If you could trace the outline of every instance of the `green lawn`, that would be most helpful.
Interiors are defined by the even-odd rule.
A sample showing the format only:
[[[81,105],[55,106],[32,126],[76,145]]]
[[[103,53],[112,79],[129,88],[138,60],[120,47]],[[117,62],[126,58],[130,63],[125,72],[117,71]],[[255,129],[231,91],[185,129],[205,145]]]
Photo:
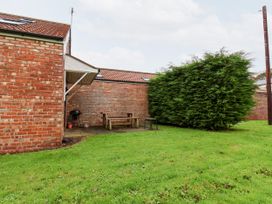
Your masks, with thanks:
[[[21,154],[0,156],[0,203],[196,203],[272,203],[272,127],[267,126],[265,121],[253,121],[240,124],[230,131],[213,132],[162,126],[159,131],[149,131],[122,133],[116,133],[91,137],[84,141],[71,147],[55,150]]]

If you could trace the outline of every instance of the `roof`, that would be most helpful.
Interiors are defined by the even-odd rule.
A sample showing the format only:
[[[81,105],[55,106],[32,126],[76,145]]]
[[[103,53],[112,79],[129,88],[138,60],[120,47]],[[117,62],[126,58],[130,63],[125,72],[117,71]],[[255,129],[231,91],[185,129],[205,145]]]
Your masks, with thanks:
[[[100,68],[100,72],[99,73],[96,77],[96,80],[114,81],[123,82],[145,83],[147,83],[149,79],[151,79],[155,77],[156,75],[155,73],[151,73],[134,71],[121,70],[104,68]]]
[[[3,13],[0,12],[0,32],[13,33],[17,34],[30,35],[30,36],[48,38],[58,40],[63,40],[66,36],[70,28],[70,25],[61,23],[54,22],[26,17]]]
[[[73,83],[71,84],[77,83],[80,78],[85,74],[86,74],[83,79],[78,82],[82,85],[91,84],[94,79],[98,73],[99,71],[99,69],[77,58],[71,55],[65,55],[65,63],[66,79],[67,83]]]

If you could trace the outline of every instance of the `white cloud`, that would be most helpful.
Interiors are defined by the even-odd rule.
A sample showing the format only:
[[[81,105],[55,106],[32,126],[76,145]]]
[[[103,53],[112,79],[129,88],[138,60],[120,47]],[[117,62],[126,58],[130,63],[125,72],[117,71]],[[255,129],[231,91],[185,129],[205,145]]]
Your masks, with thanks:
[[[263,53],[262,34],[261,15],[257,13],[243,13],[234,19],[223,19],[208,10],[208,5],[203,6],[194,0],[98,0],[80,0],[79,14],[76,14],[79,21],[75,24],[75,28],[80,35],[86,35],[84,43],[88,43],[89,47],[77,49],[85,58],[97,65],[118,68],[140,69],[146,71],[155,71],[171,62],[178,65],[183,60],[194,55],[208,51],[216,51],[223,47],[233,51],[244,50],[251,53],[251,58],[256,58],[254,70],[259,70],[263,65],[262,57]],[[78,37],[78,42],[83,40]]]
[[[265,0],[252,1],[250,4],[244,4],[244,0],[215,1],[211,0],[64,0],[57,1],[53,0],[42,1],[28,0],[10,0],[1,3],[1,11],[11,13],[57,21],[65,22],[69,22],[69,9],[73,6],[75,10],[73,29],[73,53],[77,53],[79,58],[83,58],[87,61],[101,67],[105,66],[117,68],[138,69],[145,71],[155,71],[166,66],[171,62],[175,64],[179,64],[194,55],[199,55],[206,51],[216,51],[223,47],[233,51],[244,50],[251,53],[250,57],[255,58],[253,70],[264,70],[264,52],[261,13],[256,12],[263,4],[267,4],[271,8],[271,1]],[[272,19],[271,14],[268,19]]]
[[[75,53],[75,55],[82,56],[80,57],[86,59],[86,61],[91,61],[92,64],[98,67],[103,68],[110,68],[129,69],[129,67],[134,67],[134,69],[137,69],[137,67],[141,67],[145,66],[145,58],[143,54],[141,52],[120,47],[114,47],[107,50],[109,51],[103,52],[96,52],[91,50],[87,53]]]
[[[100,35],[100,37],[108,37],[114,39],[136,40],[145,41],[155,39],[160,40],[164,35],[166,39],[171,33],[176,31],[176,30],[185,26],[189,26],[192,21],[196,20],[196,17],[202,14],[202,11],[198,5],[191,0],[172,0],[168,1],[162,0],[140,0],[136,1],[120,0],[113,1],[109,0],[102,0],[98,1],[92,0],[81,0],[83,9],[87,13],[92,15],[92,17],[85,20],[80,27],[85,31],[95,34]]]

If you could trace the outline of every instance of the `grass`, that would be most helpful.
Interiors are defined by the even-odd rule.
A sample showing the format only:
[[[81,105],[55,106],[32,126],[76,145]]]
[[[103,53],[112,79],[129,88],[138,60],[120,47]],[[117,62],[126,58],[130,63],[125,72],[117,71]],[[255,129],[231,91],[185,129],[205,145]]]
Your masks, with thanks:
[[[145,131],[141,132],[117,133],[92,137],[72,147],[49,151],[11,155],[0,156],[0,203],[198,203],[272,203],[272,127],[267,126],[265,121],[251,121],[242,123],[229,131],[213,132],[162,126],[159,131]]]

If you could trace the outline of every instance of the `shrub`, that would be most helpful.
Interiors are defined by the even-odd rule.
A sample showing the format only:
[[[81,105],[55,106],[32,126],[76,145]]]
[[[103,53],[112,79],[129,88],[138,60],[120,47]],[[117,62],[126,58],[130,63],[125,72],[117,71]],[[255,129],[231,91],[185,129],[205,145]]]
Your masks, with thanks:
[[[253,97],[255,89],[254,81],[251,78],[248,70],[252,62],[241,52],[230,54],[222,50],[214,54],[206,53],[202,59],[196,58],[189,62],[180,66],[171,66],[168,71],[160,74],[154,79],[150,81],[149,90],[149,95],[150,113],[153,117],[157,118],[160,123],[177,125],[179,126],[195,128],[216,130],[228,128],[245,119],[254,104]]]

